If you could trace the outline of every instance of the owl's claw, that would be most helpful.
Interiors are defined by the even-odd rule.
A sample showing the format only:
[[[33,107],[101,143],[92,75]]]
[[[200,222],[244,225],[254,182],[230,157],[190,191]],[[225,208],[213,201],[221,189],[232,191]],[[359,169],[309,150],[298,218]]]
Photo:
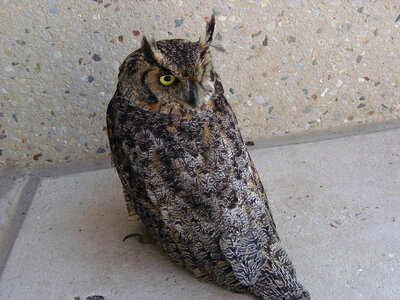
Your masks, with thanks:
[[[124,237],[123,242],[127,239],[133,237],[137,238],[138,242],[142,244],[155,244],[155,242],[152,236],[148,234],[141,234],[133,233]]]
[[[139,241],[143,239],[143,236],[141,234],[131,233],[133,234],[128,234],[128,235],[124,237],[123,242],[125,242],[125,240],[131,237],[134,237],[139,239]]]

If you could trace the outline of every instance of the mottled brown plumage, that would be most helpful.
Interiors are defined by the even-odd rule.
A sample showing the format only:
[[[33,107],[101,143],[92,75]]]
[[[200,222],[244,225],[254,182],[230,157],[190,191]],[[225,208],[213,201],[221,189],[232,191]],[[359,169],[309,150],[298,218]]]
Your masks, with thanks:
[[[129,213],[137,213],[155,240],[176,263],[188,269],[198,278],[210,280],[234,292],[255,294],[263,299],[309,299],[309,294],[296,279],[295,272],[291,262],[281,245],[261,181],[243,142],[235,115],[223,94],[223,87],[211,64],[209,49],[214,28],[214,17],[208,22],[205,36],[197,42],[176,39],[153,42],[143,39],[142,47],[129,55],[120,67],[118,87],[107,111],[107,126],[113,162],[121,179]]]

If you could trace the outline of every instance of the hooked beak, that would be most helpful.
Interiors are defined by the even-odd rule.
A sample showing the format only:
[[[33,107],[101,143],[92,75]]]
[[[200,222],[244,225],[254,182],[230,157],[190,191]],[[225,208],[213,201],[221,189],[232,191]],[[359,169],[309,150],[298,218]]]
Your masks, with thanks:
[[[189,92],[188,99],[188,103],[194,107],[192,108],[196,108],[198,100],[197,97],[197,91],[195,85],[191,79],[189,82],[189,86],[188,88]]]

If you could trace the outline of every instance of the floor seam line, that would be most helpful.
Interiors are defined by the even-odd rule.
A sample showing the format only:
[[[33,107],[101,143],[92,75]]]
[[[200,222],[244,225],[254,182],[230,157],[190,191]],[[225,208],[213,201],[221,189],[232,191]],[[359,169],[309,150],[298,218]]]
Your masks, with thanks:
[[[27,175],[29,177],[24,185],[18,198],[15,210],[12,215],[9,222],[6,226],[4,233],[5,238],[2,239],[2,244],[1,248],[3,255],[0,256],[0,280],[9,256],[24,222],[26,214],[28,211],[35,196],[41,181],[39,177],[31,175]]]

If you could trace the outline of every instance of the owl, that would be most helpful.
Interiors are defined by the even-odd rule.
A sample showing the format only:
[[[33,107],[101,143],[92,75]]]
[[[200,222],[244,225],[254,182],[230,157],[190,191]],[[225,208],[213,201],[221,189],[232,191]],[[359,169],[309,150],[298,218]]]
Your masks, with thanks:
[[[212,16],[206,25],[206,33],[196,42],[180,39],[154,41],[143,38],[141,47],[129,55],[120,67],[116,92],[110,102],[107,111],[107,128],[113,163],[120,177],[129,214],[138,214],[155,241],[168,255],[176,263],[191,271],[197,278],[212,281],[233,292],[253,294],[263,299],[310,299],[309,293],[297,280],[292,263],[281,244],[262,183],[243,141],[235,114],[224,96],[223,86],[211,63],[210,50],[216,19]]]

